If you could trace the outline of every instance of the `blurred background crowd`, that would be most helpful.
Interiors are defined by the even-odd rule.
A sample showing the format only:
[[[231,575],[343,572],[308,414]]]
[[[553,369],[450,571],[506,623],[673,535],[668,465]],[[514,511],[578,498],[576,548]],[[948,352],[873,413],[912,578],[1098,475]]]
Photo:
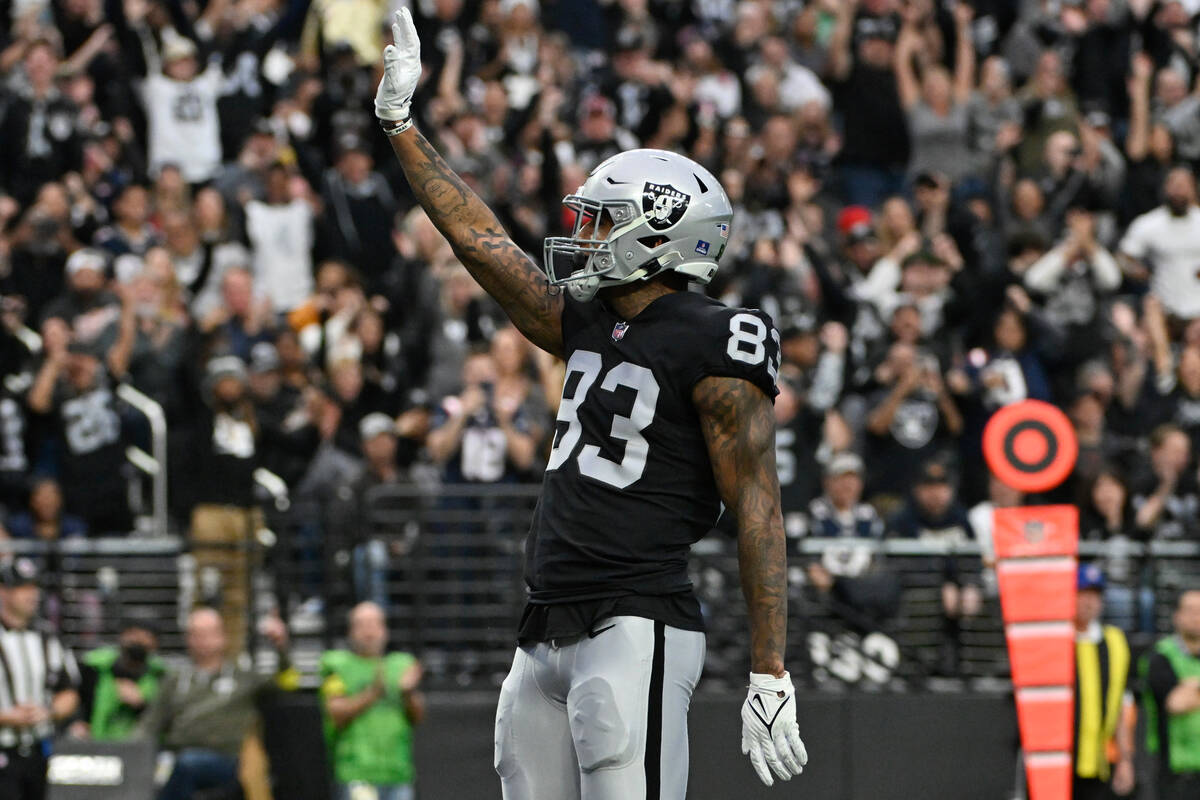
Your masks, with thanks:
[[[979,540],[987,558],[991,508],[1052,500],[1079,504],[1083,539],[1110,542],[1111,611],[1131,630],[1153,630],[1146,583],[1120,544],[1200,534],[1200,219],[1194,170],[1200,162],[1200,4],[1194,0],[418,0],[411,6],[424,46],[425,73],[414,106],[419,127],[498,214],[518,244],[540,260],[542,238],[570,227],[560,203],[602,159],[638,145],[686,153],[719,176],[736,209],[730,243],[710,293],[729,303],[767,310],[781,332],[778,458],[788,536]],[[371,107],[393,4],[366,0],[7,0],[0,4],[0,493],[6,536],[51,540],[144,530],[149,501],[129,486],[128,446],[150,449],[150,427],[114,391],[126,383],[162,406],[168,426],[169,526],[197,546],[232,547],[258,528],[253,476],[262,468],[280,478],[293,496],[341,508],[339,531],[313,527],[305,536],[343,536],[354,555],[357,599],[375,599],[380,565],[406,552],[403,540],[380,552],[354,511],[371,488],[394,483],[436,498],[439,486],[536,482],[554,429],[562,365],[529,347],[470,278],[410,195]],[[1070,415],[1081,449],[1069,481],[1048,497],[1025,498],[991,480],[981,459],[981,429],[996,409],[1028,397],[1053,402]],[[869,614],[888,616],[888,588],[847,582],[870,571],[870,559],[850,549],[810,563],[797,577]],[[948,620],[976,612],[989,579],[947,567],[942,598]],[[236,558],[212,556],[241,585]],[[245,615],[225,621],[232,636],[244,636]],[[299,600],[321,594],[315,583],[296,589]]]

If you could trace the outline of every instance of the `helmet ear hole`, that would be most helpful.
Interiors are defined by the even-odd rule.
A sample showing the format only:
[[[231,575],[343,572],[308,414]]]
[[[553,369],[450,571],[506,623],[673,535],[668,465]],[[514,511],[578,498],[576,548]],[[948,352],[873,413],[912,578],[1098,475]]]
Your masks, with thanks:
[[[654,249],[669,241],[668,237],[660,235],[655,236],[650,236],[639,238],[637,242],[648,249]]]

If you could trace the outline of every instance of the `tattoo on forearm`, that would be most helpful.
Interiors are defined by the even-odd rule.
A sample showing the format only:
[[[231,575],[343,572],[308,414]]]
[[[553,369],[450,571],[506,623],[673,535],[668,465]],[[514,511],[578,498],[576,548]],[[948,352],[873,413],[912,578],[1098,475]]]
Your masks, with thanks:
[[[546,276],[511,239],[491,211],[419,132],[413,130],[412,134],[392,137],[392,145],[416,197],[435,225],[447,239],[463,264],[484,289],[499,302],[516,326],[536,345],[556,355],[562,355],[561,317],[563,301],[561,294],[552,291]]]
[[[787,621],[787,563],[774,450],[775,422],[771,403],[762,391],[744,379],[711,376],[697,383],[692,399],[699,414],[719,492],[728,509],[737,514],[739,569],[751,625],[751,659],[753,671],[782,671]]]

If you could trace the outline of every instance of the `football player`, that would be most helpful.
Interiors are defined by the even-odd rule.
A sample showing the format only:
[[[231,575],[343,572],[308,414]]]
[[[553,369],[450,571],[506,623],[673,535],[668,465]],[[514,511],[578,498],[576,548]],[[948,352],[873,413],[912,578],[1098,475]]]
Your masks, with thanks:
[[[730,232],[732,206],[718,181],[700,165],[673,153],[654,150],[627,151],[600,164],[564,203],[576,214],[573,235],[545,240],[545,274],[513,243],[493,214],[413,126],[411,103],[422,70],[418,36],[407,8],[397,14],[376,99],[377,115],[416,197],[468,270],[531,342],[566,361],[566,377],[542,493],[525,547],[528,600],[520,625],[513,666],[501,689],[495,728],[495,764],[506,800],[652,800],[685,798],[688,772],[686,714],[704,659],[703,623],[687,572],[688,547],[711,530],[723,502],[737,513],[740,574],[749,610],[751,642],[749,692],[742,709],[742,748],[765,784],[799,774],[808,758],[798,733],[793,685],[783,663],[786,623],[786,559],[774,452],[775,426],[772,408],[779,357],[779,336],[763,312],[728,308],[686,288],[711,281]]]

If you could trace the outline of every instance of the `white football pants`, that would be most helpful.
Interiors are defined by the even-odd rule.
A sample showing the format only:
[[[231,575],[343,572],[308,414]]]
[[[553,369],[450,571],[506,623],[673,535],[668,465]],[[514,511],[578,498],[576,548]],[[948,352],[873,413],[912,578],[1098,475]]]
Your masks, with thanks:
[[[495,728],[495,768],[501,779],[504,800],[685,800],[688,772],[687,711],[704,662],[705,635],[636,616],[617,616],[597,622],[591,632],[569,642],[553,641],[518,648],[499,698]]]

